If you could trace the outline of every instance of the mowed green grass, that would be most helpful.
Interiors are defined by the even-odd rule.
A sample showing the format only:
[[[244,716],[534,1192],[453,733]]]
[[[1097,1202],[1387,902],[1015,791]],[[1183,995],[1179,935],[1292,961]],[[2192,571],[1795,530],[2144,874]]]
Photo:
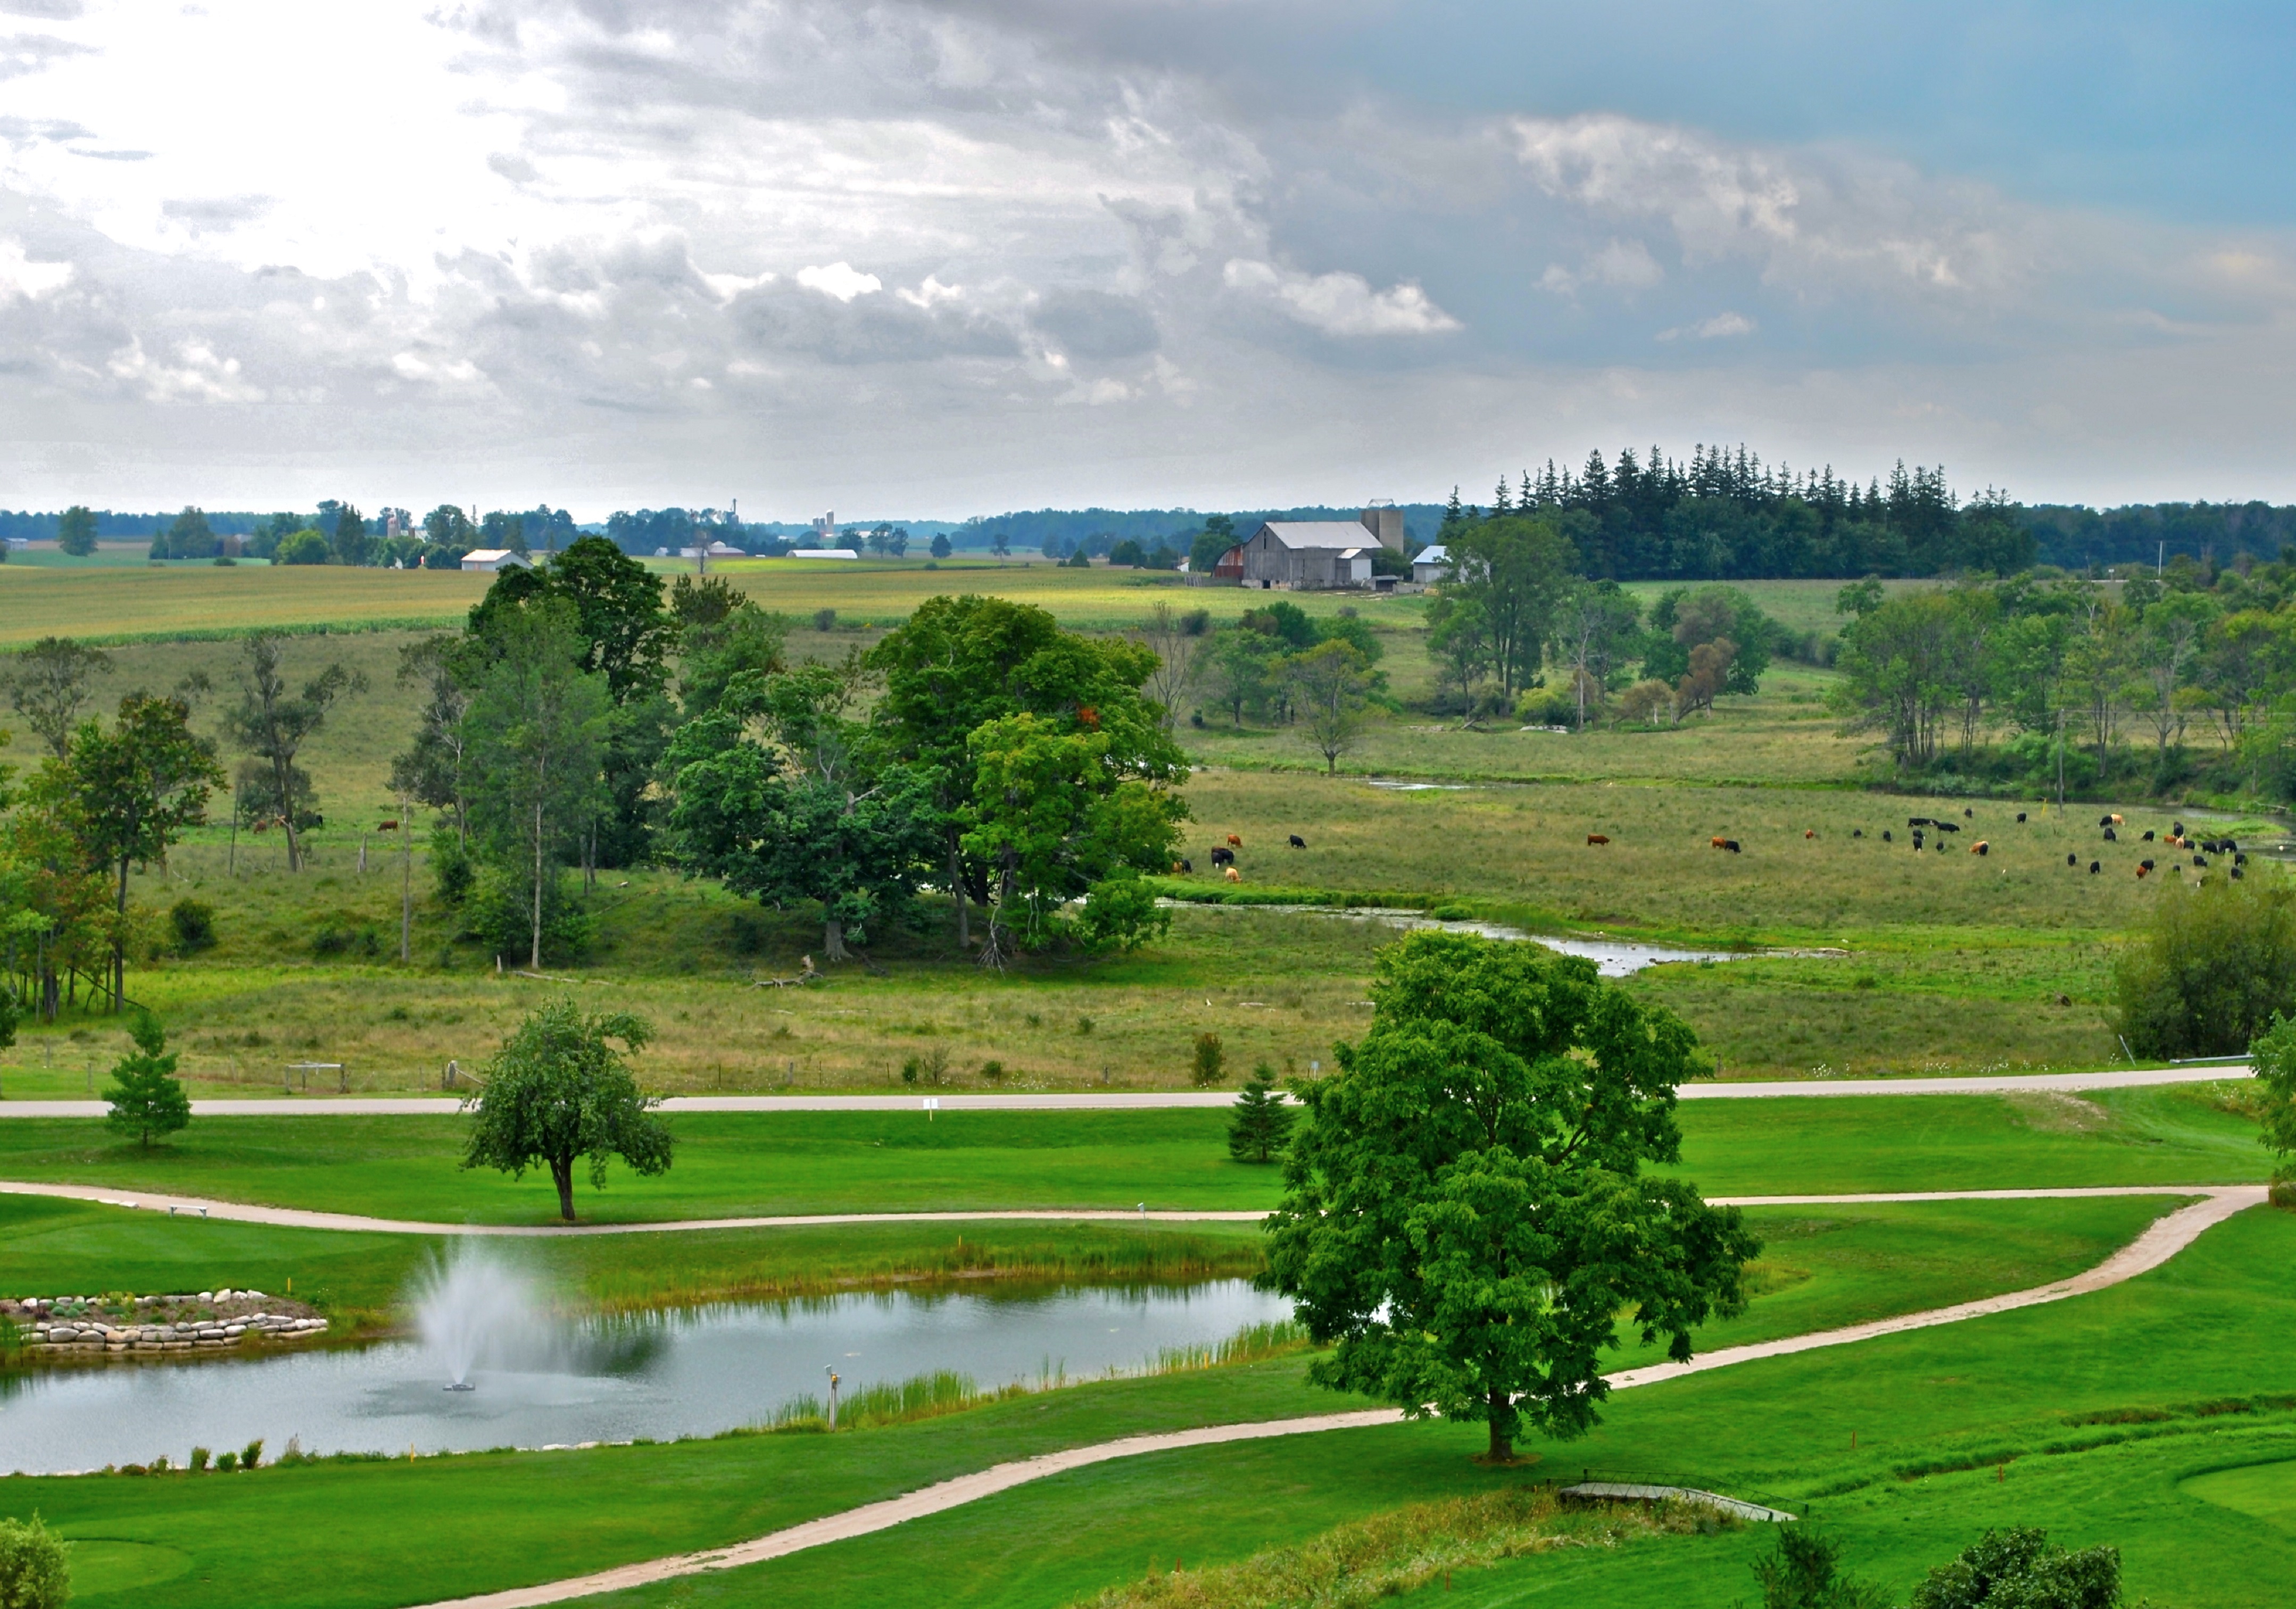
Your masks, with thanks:
[[[2064,1541],[2120,1546],[2132,1596],[2193,1608],[2276,1605],[2296,1564],[2296,1539],[2274,1521],[2269,1474],[2219,1492],[2194,1476],[2296,1458],[2296,1415],[2266,1406],[2237,1413],[2229,1402],[2296,1393],[2296,1295],[2283,1274],[2296,1252],[2296,1216],[2258,1210],[2222,1225],[2164,1268],[2097,1295],[1939,1329],[1733,1367],[1615,1396],[1586,1441],[1526,1447],[1543,1460],[1527,1470],[1492,1472],[1472,1465],[1480,1426],[1420,1424],[1128,1459],[1044,1482],[858,1541],[625,1596],[619,1602],[1063,1605],[1152,1567],[1221,1564],[1406,1501],[1591,1471],[1691,1483],[1788,1505],[1845,1541],[1852,1565],[1902,1591],[1989,1524],[2046,1523]],[[840,1437],[784,1436],[579,1452],[334,1465],[226,1478],[19,1480],[0,1483],[0,1513],[39,1512],[66,1533],[176,1550],[187,1568],[138,1595],[140,1604],[398,1604],[497,1588],[732,1540],[1030,1452],[1154,1429],[1286,1416],[1351,1406],[1300,1385],[1300,1363],[1284,1362],[1078,1388],[917,1424]],[[1762,1534],[1739,1532],[1582,1556],[1538,1556],[1458,1579],[1470,1601],[1627,1605],[1726,1601]],[[417,1524],[427,1546],[400,1545]]]
[[[1263,1262],[1256,1224],[1066,1224],[974,1221],[955,1224],[880,1224],[490,1243],[493,1254],[517,1261],[562,1305],[572,1310],[622,1309],[753,1297],[776,1297],[922,1279],[1170,1283],[1255,1275]],[[0,1195],[0,1289],[20,1295],[251,1288],[294,1295],[365,1328],[404,1326],[403,1300],[409,1280],[447,1248],[443,1236],[291,1229],[135,1212],[67,1200]]]
[[[652,1179],[614,1167],[602,1193],[578,1180],[577,1209],[588,1222],[636,1222],[731,1216],[1050,1208],[1267,1211],[1281,1194],[1278,1170],[1227,1157],[1223,1112],[1203,1109],[1064,1112],[923,1112],[904,1108],[878,1112],[675,1113],[668,1120],[679,1142],[672,1170]],[[1683,1104],[1684,1172],[1711,1195],[2244,1182],[2265,1178],[2269,1159],[2248,1121],[2189,1088],[2103,1092],[2089,1098],[1938,1096],[1695,1101]],[[278,1118],[249,1115],[202,1119],[166,1145],[147,1150],[111,1137],[97,1119],[0,1121],[0,1178],[84,1183],[422,1221],[547,1224],[556,1209],[546,1178],[458,1168],[465,1120],[448,1116]]]

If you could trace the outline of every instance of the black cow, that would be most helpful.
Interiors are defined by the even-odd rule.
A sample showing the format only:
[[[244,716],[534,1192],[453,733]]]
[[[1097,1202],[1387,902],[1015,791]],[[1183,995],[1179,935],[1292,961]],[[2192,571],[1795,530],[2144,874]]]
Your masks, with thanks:
[[[2109,814],[2101,817],[2097,825],[2101,827],[2108,827],[2113,825],[2113,817]]]
[[[1308,847],[1303,838],[1297,834],[1291,834],[1289,838],[1289,846],[1296,850],[1304,850]]]
[[[2140,867],[2144,870],[2149,872],[2155,869],[2155,862],[2150,858],[2140,861]]]
[[[1973,808],[1968,808],[1964,807],[1964,819],[1973,819]]]
[[[2108,827],[2103,830],[2103,841],[2118,841],[2117,834],[2112,828]]]
[[[1852,839],[1858,839],[1863,837],[1862,829],[1853,829]]]
[[[1742,852],[1742,847],[1739,841],[1734,840],[1725,840],[1722,846],[1726,851],[1735,854]]]
[[[1893,835],[1891,832],[1885,829],[1882,834],[1882,841],[1886,842],[1893,842]]]
[[[2192,864],[2196,867],[2205,869],[2209,864],[2208,860],[2202,856],[2195,853],[2192,858]]]
[[[1226,847],[1215,847],[1211,852],[1211,862],[1215,867],[1226,866],[1233,864],[1235,858],[1234,851]]]
[[[1177,863],[1181,873],[1185,874],[1192,874],[1193,871],[1192,861],[1184,858]]]
[[[2093,859],[2088,866],[2088,873],[2093,875],[2101,873],[2101,863]]]
[[[2070,868],[2078,866],[2078,858],[2076,854],[2069,853],[2067,857],[2067,864]]]
[[[2185,825],[2180,821],[2173,823],[2172,831],[2173,835],[2182,838],[2185,833]]]
[[[1932,825],[1931,818],[1926,817],[1909,817],[1906,825],[1910,827],[1923,827]]]
[[[1933,824],[1937,831],[1940,833],[1956,833],[1961,829],[1957,824],[1948,821],[1938,821]]]
[[[2243,878],[2244,874],[2237,864],[2230,870],[2230,877],[2234,880],[2240,880]]]
[[[2152,830],[2147,830],[2141,834],[2141,841],[2154,841],[2156,833]]]
[[[2236,851],[2234,856],[2234,864],[2235,867],[2243,866],[2247,863],[2248,856],[2245,852],[2240,852]]]
[[[2015,820],[2019,824],[2024,824],[2028,821],[2027,813],[2020,811],[2016,815]]]

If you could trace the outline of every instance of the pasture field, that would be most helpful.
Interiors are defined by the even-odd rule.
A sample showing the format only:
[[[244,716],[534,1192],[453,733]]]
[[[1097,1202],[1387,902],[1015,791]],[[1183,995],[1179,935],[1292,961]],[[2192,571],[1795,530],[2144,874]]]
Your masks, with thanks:
[[[1480,1426],[1425,1423],[1138,1457],[1044,1481],[873,1537],[598,1601],[613,1604],[844,1602],[1062,1605],[1149,1571],[1226,1563],[1406,1502],[1595,1471],[1614,1477],[1678,1480],[1792,1506],[1845,1544],[1850,1566],[1899,1592],[1991,1524],[2044,1523],[2063,1542],[2120,1547],[2129,1593],[2167,1609],[2276,1605],[2296,1561],[2284,1468],[2296,1458],[2296,1360],[2286,1350],[2296,1300],[2280,1273],[2296,1252],[2296,1217],[2254,1210],[2217,1228],[2166,1268],[2096,1295],[1970,1323],[1734,1367],[1621,1394],[1582,1442],[1527,1445],[1542,1461],[1513,1471],[1477,1467]],[[556,1453],[322,1464],[232,1477],[22,1479],[0,1482],[0,1505],[119,1547],[94,1556],[104,1567],[144,1573],[133,1602],[191,1608],[227,1602],[385,1605],[495,1588],[742,1538],[1030,1452],[1154,1429],[1331,1411],[1346,1400],[1301,1388],[1298,1361],[1289,1360],[1061,1390],[930,1421],[832,1437],[786,1434]],[[1642,1606],[1722,1601],[1766,1535],[1728,1530],[1604,1550],[1538,1555],[1458,1575],[1467,1602]],[[400,1546],[416,1523],[431,1546]]]

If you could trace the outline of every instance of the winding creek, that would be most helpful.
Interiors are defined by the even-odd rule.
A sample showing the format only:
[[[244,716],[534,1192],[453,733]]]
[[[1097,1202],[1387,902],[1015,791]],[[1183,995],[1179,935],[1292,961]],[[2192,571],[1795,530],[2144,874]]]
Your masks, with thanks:
[[[1234,1279],[1181,1287],[1076,1287],[1025,1293],[882,1293],[775,1303],[742,1303],[570,1324],[495,1318],[463,1334],[426,1326],[427,1338],[255,1358],[217,1357],[173,1365],[119,1361],[0,1373],[0,1469],[46,1474],[168,1457],[180,1466],[195,1444],[223,1451],[260,1437],[275,1458],[293,1437],[305,1451],[455,1451],[700,1435],[762,1422],[798,1397],[824,1395],[825,1368],[836,1367],[845,1393],[942,1369],[970,1375],[984,1389],[1064,1374],[1070,1380],[1148,1366],[1161,1350],[1214,1345],[1247,1326],[1288,1318],[1290,1303]],[[460,1372],[474,1389],[446,1390]]]

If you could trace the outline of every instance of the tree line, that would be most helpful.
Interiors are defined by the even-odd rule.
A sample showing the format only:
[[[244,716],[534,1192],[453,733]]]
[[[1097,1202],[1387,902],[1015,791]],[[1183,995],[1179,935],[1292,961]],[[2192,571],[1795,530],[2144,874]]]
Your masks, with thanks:
[[[1879,733],[1900,775],[1930,782],[2085,795],[2107,787],[2296,799],[2296,564],[2276,562],[2220,571],[2183,557],[2161,571],[2120,580],[2087,579],[2046,569],[1889,597],[1877,582],[1844,588],[1836,703],[1850,729]]]
[[[580,898],[603,867],[667,863],[773,908],[818,906],[824,959],[840,960],[887,927],[918,924],[927,889],[948,897],[957,942],[990,965],[1060,944],[1098,954],[1136,946],[1166,923],[1141,875],[1167,868],[1186,816],[1172,706],[1152,695],[1161,661],[1144,642],[1064,632],[1046,611],[991,597],[937,596],[868,653],[806,663],[789,653],[789,626],[716,577],[662,581],[604,538],[586,537],[536,567],[501,572],[461,630],[407,644],[398,673],[415,708],[414,730],[390,776],[403,803],[433,811],[430,873],[461,932],[529,969],[580,949],[589,935]],[[14,657],[10,699],[48,752],[5,800],[0,824],[0,924],[15,995],[50,1019],[83,989],[124,1006],[127,958],[166,937],[126,899],[131,869],[158,863],[228,790],[238,827],[280,833],[290,874],[306,866],[303,835],[324,820],[301,752],[359,677],[339,663],[296,664],[309,640],[257,635],[247,639],[219,724],[240,764],[227,777],[217,742],[191,729],[205,685],[125,696],[110,722],[92,713],[109,655],[56,638]]]

